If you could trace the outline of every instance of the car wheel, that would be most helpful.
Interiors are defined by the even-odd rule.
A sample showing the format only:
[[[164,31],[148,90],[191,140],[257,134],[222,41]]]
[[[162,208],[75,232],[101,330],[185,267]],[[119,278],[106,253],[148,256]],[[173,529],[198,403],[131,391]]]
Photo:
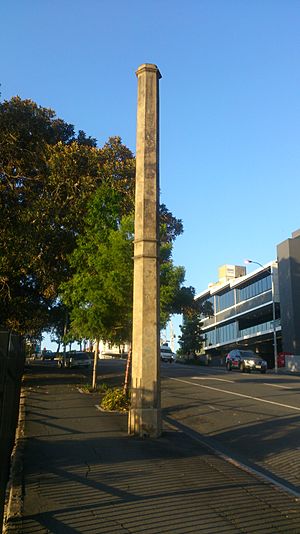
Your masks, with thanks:
[[[226,367],[227,371],[231,371],[232,369],[231,362],[226,362]]]
[[[266,369],[261,369],[260,373],[261,371],[261,374],[265,374],[266,373]]]

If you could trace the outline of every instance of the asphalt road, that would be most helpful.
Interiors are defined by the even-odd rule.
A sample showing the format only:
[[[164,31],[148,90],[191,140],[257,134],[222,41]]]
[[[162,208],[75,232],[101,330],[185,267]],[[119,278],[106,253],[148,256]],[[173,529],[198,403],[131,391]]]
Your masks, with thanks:
[[[181,428],[200,441],[204,442],[236,461],[252,468],[272,478],[282,485],[300,495],[300,376],[276,374],[272,372],[265,375],[255,373],[245,374],[236,371],[228,372],[224,370],[190,366],[164,364],[162,370],[162,402],[164,417],[169,423]]]

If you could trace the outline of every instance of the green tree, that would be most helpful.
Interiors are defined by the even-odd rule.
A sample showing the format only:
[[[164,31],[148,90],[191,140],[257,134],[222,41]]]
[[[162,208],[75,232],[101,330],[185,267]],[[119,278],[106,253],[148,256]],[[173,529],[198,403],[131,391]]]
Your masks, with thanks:
[[[0,323],[22,333],[38,334],[42,329],[51,328],[56,320],[57,295],[59,285],[71,275],[68,257],[75,247],[77,238],[83,230],[83,222],[89,200],[101,183],[106,182],[121,192],[124,209],[132,209],[135,161],[131,152],[122,145],[120,138],[112,138],[101,150],[95,147],[96,140],[88,137],[80,130],[76,139],[73,126],[57,118],[53,111],[38,106],[34,102],[16,97],[8,102],[0,103],[0,222],[1,226],[0,245]]]
[[[70,262],[74,273],[71,279],[61,285],[61,297],[70,310],[71,329],[74,335],[82,337],[107,340],[119,343],[129,339],[130,332],[129,327],[131,319],[132,295],[132,220],[124,215],[117,227],[113,212],[119,206],[111,201],[110,207],[106,202],[106,209],[102,211],[103,217],[101,222],[101,215],[94,218],[94,203],[87,219],[94,222],[88,225],[84,234],[78,238],[78,245],[71,257]],[[103,200],[103,188],[97,193],[97,201]]]
[[[124,216],[132,214],[134,207],[134,195],[135,159],[131,151],[122,144],[120,137],[110,138],[102,148],[96,148],[96,141],[80,130],[76,137],[73,126],[56,117],[54,110],[44,108],[31,101],[16,97],[7,102],[0,103],[0,226],[0,323],[20,333],[35,336],[43,330],[52,330],[58,334],[62,330],[61,304],[58,298],[58,287],[73,276],[75,268],[69,260],[85,232],[85,217],[92,198],[99,188],[108,187],[105,202],[96,199],[92,208],[96,220],[101,212],[102,220],[109,216],[109,210],[105,216],[107,206],[111,202],[110,193],[116,194],[118,198],[117,213],[113,214],[114,228],[105,220],[102,229],[118,229]],[[171,243],[182,231],[182,222],[177,220],[163,204],[160,208],[161,226],[161,239],[163,243]],[[174,285],[182,279],[183,274],[179,269],[172,281]],[[166,299],[170,310],[171,294]]]
[[[85,232],[77,239],[77,246],[70,258],[70,263],[73,270],[73,276],[66,283],[61,286],[63,300],[70,310],[71,328],[74,335],[95,338],[100,337],[106,341],[120,343],[131,340],[132,316],[133,267],[133,215],[122,215],[123,206],[120,200],[120,193],[104,185],[99,188],[90,204],[85,222]],[[174,266],[172,258],[172,242],[164,242],[161,247],[160,263],[161,327],[165,326],[171,314],[187,311],[194,305],[194,289],[183,286],[185,272],[183,267]]]
[[[181,335],[178,340],[180,347],[179,354],[195,355],[200,349],[202,345],[203,340],[201,328],[202,325],[199,313],[194,313],[183,316],[183,323],[180,327],[181,331]]]
[[[176,314],[188,313],[195,308],[195,300],[194,302],[195,290],[193,287],[188,287],[184,286],[185,274],[185,270],[183,266],[175,266],[173,262],[172,253],[173,246],[171,242],[162,243],[160,250],[160,299],[161,309],[160,316],[161,328],[164,328],[169,320],[171,315]]]
[[[72,126],[56,118],[54,112],[38,106],[30,100],[23,101],[18,97],[0,104],[0,221],[1,228],[0,239],[0,292],[1,296],[0,323],[5,325],[21,333],[33,334],[39,332],[42,326],[48,322],[50,301],[42,286],[42,282],[36,278],[32,265],[39,252],[34,241],[34,213],[30,215],[32,199],[42,194],[47,173],[46,149],[48,145],[56,143],[60,139],[66,142],[73,138],[74,130]]]
[[[179,339],[179,343],[180,347],[179,352],[181,354],[196,354],[201,348],[203,340],[203,334],[201,330],[202,323],[201,320],[204,317],[209,317],[213,316],[213,307],[211,302],[207,301],[201,304],[195,299],[195,289],[190,287],[191,288],[183,288],[183,295],[180,296],[185,303],[182,309],[183,317],[183,323],[180,327],[182,333]],[[192,301],[190,299],[192,293]]]
[[[103,184],[97,191],[88,211],[85,232],[78,239],[78,245],[69,260],[74,273],[72,278],[61,286],[61,295],[64,302],[70,309],[71,333],[75,336],[96,339],[96,352],[94,358],[92,388],[96,387],[96,380],[99,339],[119,343],[130,340],[131,332],[132,296],[132,218],[126,215],[122,217],[120,210],[120,194]]]

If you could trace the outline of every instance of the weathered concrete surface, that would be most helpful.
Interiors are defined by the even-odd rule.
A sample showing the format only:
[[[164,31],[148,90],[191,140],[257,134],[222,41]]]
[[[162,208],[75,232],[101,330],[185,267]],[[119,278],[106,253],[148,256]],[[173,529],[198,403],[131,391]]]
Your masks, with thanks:
[[[159,96],[158,86],[160,75],[158,68],[152,64],[144,64],[137,69],[138,85],[136,163],[135,241],[134,246],[134,282],[133,307],[132,375],[132,407],[130,411],[128,429],[129,433],[145,437],[158,437],[161,433],[160,394],[160,360],[159,356],[160,336],[159,311],[159,265],[158,261],[159,251],[158,239],[159,173]]]
[[[43,381],[41,370],[37,381],[31,380],[26,391],[26,410],[24,468],[24,504],[21,519],[10,522],[10,532],[26,534],[62,534],[69,533],[118,534],[146,532],[150,534],[165,533],[171,534],[204,533],[249,534],[300,533],[300,505],[289,495],[228,463],[188,437],[185,433],[165,427],[162,438],[144,440],[126,435],[126,415],[100,413],[95,407],[98,397],[80,394],[74,384],[67,382],[68,374],[62,370],[47,379],[46,371]],[[104,369],[112,364],[106,361],[101,364]]]

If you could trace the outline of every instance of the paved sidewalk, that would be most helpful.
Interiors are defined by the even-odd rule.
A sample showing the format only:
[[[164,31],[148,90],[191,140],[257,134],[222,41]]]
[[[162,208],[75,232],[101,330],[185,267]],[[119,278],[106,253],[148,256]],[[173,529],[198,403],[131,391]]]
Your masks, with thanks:
[[[300,505],[293,497],[228,463],[188,437],[182,432],[165,427],[163,435],[159,440],[145,440],[128,437],[126,431],[127,415],[104,413],[96,409],[98,396],[81,394],[74,384],[63,384],[58,379],[47,385],[25,387],[25,405],[26,417],[23,479],[24,483],[24,500],[21,518],[11,518],[7,532],[27,534],[51,533],[60,534],[90,533],[113,534],[144,533],[149,534],[228,533],[295,533],[300,534]]]

